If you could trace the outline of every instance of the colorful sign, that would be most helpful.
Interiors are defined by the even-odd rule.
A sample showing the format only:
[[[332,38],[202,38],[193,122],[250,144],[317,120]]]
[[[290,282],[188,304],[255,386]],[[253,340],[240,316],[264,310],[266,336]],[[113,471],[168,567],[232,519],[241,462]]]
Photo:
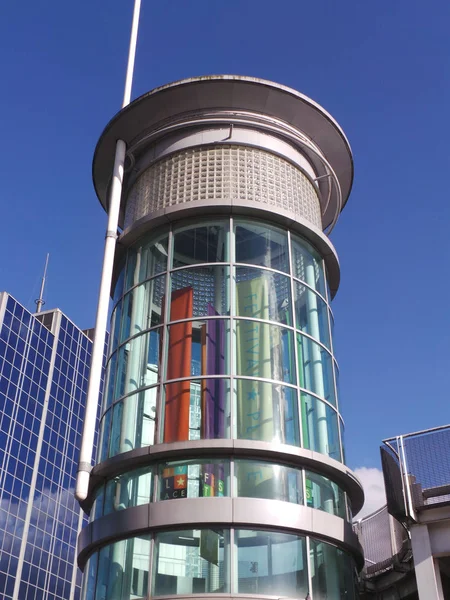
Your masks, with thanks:
[[[161,500],[175,499],[187,497],[188,467],[184,465],[163,469],[161,479]]]
[[[219,464],[207,464],[202,466],[201,481],[201,495],[205,497],[211,497],[213,496],[220,497],[224,496],[224,472],[223,465]]]

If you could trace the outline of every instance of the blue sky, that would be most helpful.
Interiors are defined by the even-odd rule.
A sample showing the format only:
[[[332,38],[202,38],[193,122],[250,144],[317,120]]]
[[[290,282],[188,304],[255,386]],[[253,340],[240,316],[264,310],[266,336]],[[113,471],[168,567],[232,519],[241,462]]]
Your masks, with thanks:
[[[382,0],[374,3],[358,0],[279,1],[255,0],[175,0],[158,3],[143,0],[133,97],[164,83],[188,76],[216,73],[236,73],[271,79],[297,89],[321,103],[342,125],[351,143],[355,161],[355,181],[352,195],[332,236],[343,266],[341,287],[334,304],[336,345],[341,368],[341,399],[346,420],[347,459],[351,467],[379,467],[379,444],[383,438],[448,422],[450,354],[450,319],[446,299],[449,289],[450,245],[449,241],[450,205],[446,181],[449,170],[450,42],[450,5],[447,1]],[[46,307],[58,306],[81,327],[93,326],[106,220],[91,185],[91,160],[97,138],[109,119],[121,106],[133,1],[115,0],[68,2],[24,0],[0,3],[1,90],[0,107],[2,206],[0,285],[30,309],[37,294],[46,251],[51,253]]]

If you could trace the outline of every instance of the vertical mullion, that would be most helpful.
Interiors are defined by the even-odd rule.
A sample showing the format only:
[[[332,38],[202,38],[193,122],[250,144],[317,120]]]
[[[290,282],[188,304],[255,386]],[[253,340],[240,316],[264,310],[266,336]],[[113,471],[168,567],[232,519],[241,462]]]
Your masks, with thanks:
[[[229,495],[233,498],[237,497],[237,487],[234,480],[235,476],[235,469],[234,458],[230,458],[229,469],[229,474],[230,482],[229,491]]]
[[[157,463],[153,463],[151,467],[152,470],[153,488],[150,500],[151,503],[154,503],[158,501],[159,483],[159,468],[160,463],[159,462]]]
[[[311,556],[310,535],[306,536],[306,563],[308,578],[308,584],[310,600],[314,600],[313,592],[312,588],[312,584],[311,561]]]
[[[235,578],[238,571],[236,568],[237,560],[237,554],[235,544],[235,530],[233,526],[229,531],[229,543],[230,545],[228,559],[229,557],[230,565],[229,573],[230,579],[230,587],[229,592],[232,596],[238,593],[238,587],[235,583]]]
[[[297,336],[296,309],[295,311],[295,293],[293,275],[292,277],[294,271],[292,259],[291,236],[290,230],[287,231],[288,237],[289,274],[291,293],[291,301],[292,319],[294,330],[292,334],[294,339],[294,359],[295,363],[296,385],[297,395],[298,417],[299,437],[300,447],[303,447],[303,436],[302,419],[301,417],[302,413],[301,400],[300,383],[298,359]],[[304,495],[306,499],[306,489],[304,479],[304,476],[303,478]]]
[[[119,370],[120,352],[122,337],[122,328],[124,324],[124,309],[126,292],[127,278],[127,271],[130,252],[127,250],[124,266],[122,286],[120,298],[116,306],[120,303],[121,304],[120,315],[120,319],[118,331],[117,345],[115,350],[116,356],[116,362],[114,367],[112,395],[110,404],[108,409],[110,412],[110,419],[107,436],[107,450],[105,459],[110,458],[113,421],[115,405],[114,402],[116,399],[116,393],[119,377]],[[100,440],[102,443],[106,434],[103,422],[103,430],[102,441],[99,434],[98,438],[99,446],[98,445],[97,456],[101,462],[102,458],[99,454],[101,450]],[[104,397],[106,394],[106,401],[108,400],[107,395],[107,390],[104,386]],[[101,419],[105,420],[106,410],[101,417]],[[103,406],[105,406],[105,397],[102,402]],[[114,337],[114,331],[112,333]],[[112,354],[109,358],[111,359]]]
[[[325,290],[327,306],[327,320],[330,343],[330,348],[332,356],[332,365],[333,381],[335,401],[336,405],[337,417],[340,461],[344,464],[344,450],[343,446],[341,428],[343,424],[340,418],[339,400],[337,391],[336,372],[337,367],[334,355],[334,348],[331,329],[331,315],[330,300],[328,292],[327,275],[323,259],[322,264],[325,282]]]
[[[150,543],[149,560],[148,580],[147,591],[147,598],[151,598],[152,596],[153,573],[154,567],[153,560],[154,552],[155,538],[155,534],[151,533]]]
[[[164,320],[162,327],[162,338],[160,362],[159,385],[159,391],[157,403],[157,409],[156,413],[157,423],[155,429],[155,438],[157,443],[163,443],[162,433],[165,417],[164,410],[165,412],[164,389],[164,383],[167,369],[168,351],[168,344],[169,328],[168,323],[170,319],[169,313],[170,309],[171,286],[173,254],[173,230],[171,226],[169,233],[168,240],[168,252],[165,287]]]
[[[235,253],[235,244],[234,221],[233,217],[229,218],[229,247],[230,297],[230,397],[230,436],[232,440],[237,437],[237,425],[236,421],[237,409],[237,397],[235,391],[235,366],[236,342],[237,338],[235,330],[235,320],[234,318],[236,310],[235,304],[236,294]]]
[[[304,468],[302,468],[301,473],[302,482],[303,490],[303,505],[307,507],[307,502],[306,483],[306,472]]]

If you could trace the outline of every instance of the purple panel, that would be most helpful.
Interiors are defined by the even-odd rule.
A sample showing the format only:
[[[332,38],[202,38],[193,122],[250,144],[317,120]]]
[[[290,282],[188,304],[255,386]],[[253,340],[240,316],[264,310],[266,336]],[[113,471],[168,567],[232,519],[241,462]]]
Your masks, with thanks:
[[[225,438],[225,381],[222,379],[209,379],[204,381],[203,428],[203,439]],[[225,322],[222,320],[208,320],[206,324],[206,375],[212,375],[225,374]],[[208,316],[215,316],[219,314],[212,305],[208,305]]]

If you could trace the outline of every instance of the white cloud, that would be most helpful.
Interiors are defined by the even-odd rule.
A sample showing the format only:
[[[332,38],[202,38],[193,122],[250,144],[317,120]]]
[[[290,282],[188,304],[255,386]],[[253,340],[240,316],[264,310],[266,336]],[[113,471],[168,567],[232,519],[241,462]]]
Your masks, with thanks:
[[[361,481],[363,485],[365,496],[365,502],[361,511],[355,516],[358,520],[372,513],[386,504],[386,498],[383,474],[382,471],[376,468],[359,467],[353,470],[354,472]]]

